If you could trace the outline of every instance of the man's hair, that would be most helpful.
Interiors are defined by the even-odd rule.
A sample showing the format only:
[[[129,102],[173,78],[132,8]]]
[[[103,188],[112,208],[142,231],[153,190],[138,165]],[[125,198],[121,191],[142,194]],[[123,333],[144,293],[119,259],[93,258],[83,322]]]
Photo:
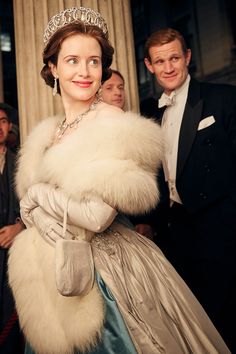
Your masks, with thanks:
[[[146,58],[150,61],[151,61],[150,55],[149,52],[150,48],[156,46],[160,46],[171,42],[177,39],[178,40],[180,41],[182,49],[184,54],[186,54],[188,48],[187,47],[184,37],[177,30],[170,28],[164,28],[166,29],[161,29],[151,34],[149,38],[147,40],[145,44],[144,53]]]
[[[16,109],[9,105],[5,103],[0,103],[0,110],[4,111],[6,114],[9,122],[15,122],[15,124],[18,120],[18,113]]]
[[[123,83],[125,83],[124,77],[123,76],[118,70],[112,69],[111,68],[112,73],[113,75],[113,73],[117,75],[122,79]]]

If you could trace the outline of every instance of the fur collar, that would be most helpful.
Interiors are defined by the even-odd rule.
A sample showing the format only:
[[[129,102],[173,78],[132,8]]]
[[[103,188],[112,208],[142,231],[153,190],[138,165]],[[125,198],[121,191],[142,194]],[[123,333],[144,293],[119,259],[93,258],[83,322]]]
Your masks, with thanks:
[[[156,173],[161,160],[162,146],[160,127],[154,122],[131,112],[123,112],[107,105],[103,105],[94,118],[82,121],[77,129],[69,136],[65,137],[61,143],[50,148],[59,118],[55,116],[44,121],[35,128],[24,145],[20,153],[19,164],[16,181],[20,199],[31,185],[38,182],[45,182],[62,187],[67,193],[77,199],[88,197],[92,195],[102,197],[104,201],[116,208],[121,212],[133,214],[146,212],[156,205],[159,195],[156,183]]]

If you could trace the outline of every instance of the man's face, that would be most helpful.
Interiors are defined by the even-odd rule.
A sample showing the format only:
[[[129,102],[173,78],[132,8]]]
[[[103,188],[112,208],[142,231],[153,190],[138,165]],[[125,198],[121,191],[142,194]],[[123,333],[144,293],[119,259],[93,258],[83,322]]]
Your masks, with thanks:
[[[179,40],[175,38],[175,40],[166,44],[149,48],[149,53],[151,60],[150,62],[146,57],[145,59],[145,63],[148,69],[151,73],[155,74],[157,80],[160,86],[164,88],[165,93],[169,95],[172,91],[180,87],[184,82],[188,74],[188,66],[190,61],[191,55],[190,49],[187,50],[187,54],[183,52],[181,44]]]
[[[113,73],[111,77],[111,78],[104,82],[102,86],[102,95],[103,101],[107,103],[118,107],[122,109],[124,108],[125,101],[125,97],[124,82],[120,76],[115,73]]]
[[[9,131],[10,131],[12,124],[10,123],[6,114],[5,111],[1,110],[0,111],[0,145],[4,145],[7,139]]]

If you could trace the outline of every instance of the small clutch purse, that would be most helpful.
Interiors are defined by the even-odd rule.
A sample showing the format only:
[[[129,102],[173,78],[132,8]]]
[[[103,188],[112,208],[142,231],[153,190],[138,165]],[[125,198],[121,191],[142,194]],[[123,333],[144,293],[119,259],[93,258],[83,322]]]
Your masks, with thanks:
[[[61,295],[66,296],[74,296],[85,295],[92,289],[94,282],[94,266],[91,246],[89,242],[82,240],[75,240],[61,239],[56,241],[55,250],[56,272],[56,285],[58,290]]]

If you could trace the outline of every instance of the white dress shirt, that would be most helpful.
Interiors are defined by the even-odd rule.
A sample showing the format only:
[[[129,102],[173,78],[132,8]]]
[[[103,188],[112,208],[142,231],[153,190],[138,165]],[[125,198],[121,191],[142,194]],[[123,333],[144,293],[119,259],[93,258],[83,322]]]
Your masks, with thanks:
[[[190,79],[189,74],[182,86],[175,90],[175,95],[171,94],[174,96],[173,104],[168,106],[165,111],[163,116],[162,123],[162,130],[165,144],[164,149],[164,158],[163,163],[165,178],[168,183],[170,193],[171,205],[173,202],[182,203],[177,191],[176,186],[176,173],[177,161],[178,145],[180,129],[182,121],[185,105],[187,100],[188,90]]]

